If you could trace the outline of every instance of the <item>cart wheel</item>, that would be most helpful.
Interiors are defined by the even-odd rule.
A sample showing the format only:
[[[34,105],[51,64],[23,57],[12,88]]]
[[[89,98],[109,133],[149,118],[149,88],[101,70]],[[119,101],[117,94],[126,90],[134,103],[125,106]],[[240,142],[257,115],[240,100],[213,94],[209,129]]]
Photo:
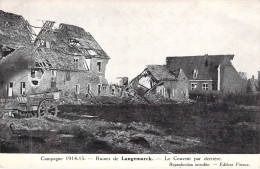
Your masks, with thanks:
[[[42,101],[41,101],[38,107],[37,113],[38,111],[38,117],[51,115],[53,116],[57,116],[57,114],[58,110],[57,105],[54,101],[55,100],[50,99],[46,99]]]

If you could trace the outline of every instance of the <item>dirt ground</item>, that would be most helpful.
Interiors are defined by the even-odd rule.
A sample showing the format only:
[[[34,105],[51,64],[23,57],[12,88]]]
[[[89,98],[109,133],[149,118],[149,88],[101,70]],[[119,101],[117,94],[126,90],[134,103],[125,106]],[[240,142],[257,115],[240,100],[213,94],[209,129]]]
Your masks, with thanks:
[[[162,130],[146,123],[146,124],[133,122],[128,124],[108,122],[95,119],[91,119],[71,120],[57,117],[53,117],[48,117],[25,119],[16,119],[7,117],[1,120],[1,152],[12,152],[35,153],[170,153],[185,149],[192,148],[195,146],[201,146],[201,142],[198,138],[182,137],[167,134]]]
[[[61,108],[58,117],[51,116],[38,118],[26,118],[18,119],[6,116],[2,116],[0,120],[0,152],[5,153],[153,153],[239,153],[259,153],[259,107],[255,106],[214,107],[214,105],[204,107],[196,104],[196,109],[191,105],[163,105],[154,107],[150,105],[129,106],[110,106],[104,107],[86,106],[76,105],[78,106],[65,105]]]

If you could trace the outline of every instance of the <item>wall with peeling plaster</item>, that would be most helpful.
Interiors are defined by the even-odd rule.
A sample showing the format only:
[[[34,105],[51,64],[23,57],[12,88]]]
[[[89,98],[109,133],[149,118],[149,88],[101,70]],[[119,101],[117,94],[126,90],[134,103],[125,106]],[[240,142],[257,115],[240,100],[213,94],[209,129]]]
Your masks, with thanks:
[[[25,93],[29,95],[36,93],[41,93],[60,90],[64,96],[74,97],[76,93],[76,84],[80,85],[80,95],[86,96],[87,92],[87,85],[90,84],[91,93],[96,96],[98,95],[98,84],[103,85],[107,85],[107,81],[105,77],[106,64],[108,63],[108,59],[93,58],[91,60],[90,71],[69,71],[70,77],[70,81],[66,78],[68,71],[64,71],[58,70],[56,72],[56,87],[52,87],[51,84],[52,78],[52,74],[51,70],[47,69],[43,69],[43,74],[36,73],[35,79],[31,77],[31,69],[26,69],[18,73],[14,76],[9,78],[9,81],[4,83],[0,89],[0,97],[7,97],[7,87],[10,82],[14,83],[13,84],[13,97],[20,95],[21,82],[25,82]],[[102,86],[101,87],[101,91],[99,95],[103,95],[107,94],[109,90],[107,86],[104,91]],[[101,67],[101,71],[99,72],[96,65],[98,60],[102,62]],[[32,80],[37,80],[39,84],[33,85]],[[79,64],[81,65],[81,61]]]
[[[25,93],[26,95],[56,91],[61,91],[62,96],[74,97],[79,98],[75,95],[80,95],[85,98],[88,91],[88,84],[90,84],[90,91],[93,96],[101,95],[105,95],[109,93],[108,83],[105,77],[106,66],[108,62],[109,58],[90,33],[84,31],[84,29],[74,25],[62,24],[60,28],[54,32],[52,27],[54,22],[49,21],[45,22],[42,30],[37,36],[34,46],[31,42],[33,32],[29,24],[22,16],[5,12],[0,10],[0,23],[0,94],[0,98],[7,98],[8,85],[12,82],[13,83],[12,92],[12,98],[21,95],[21,82],[25,82]],[[86,58],[91,59],[87,70],[84,65],[86,62]],[[16,49],[14,53],[7,55],[9,47],[11,50]],[[76,94],[76,85],[80,86],[79,94]],[[75,66],[74,58],[78,58],[78,66]],[[40,70],[35,72],[35,76],[32,77],[31,70]],[[52,71],[55,70],[56,74],[55,78],[52,77]],[[98,85],[102,86],[100,92],[98,92]],[[97,64],[97,63],[101,62],[100,71]],[[72,43],[76,43],[76,46],[70,44],[72,39]],[[38,43],[42,40],[42,44]],[[70,78],[65,78],[69,75]],[[47,27],[49,30],[45,31]],[[88,51],[93,51],[92,53]]]
[[[165,93],[166,91],[165,97],[168,98],[172,99],[176,101],[181,101],[188,100],[189,96],[188,89],[188,80],[187,78],[182,71],[179,74],[177,81],[165,81],[162,86],[161,86],[156,87],[159,88],[163,86],[165,89]],[[158,89],[154,90],[157,91],[157,90]]]

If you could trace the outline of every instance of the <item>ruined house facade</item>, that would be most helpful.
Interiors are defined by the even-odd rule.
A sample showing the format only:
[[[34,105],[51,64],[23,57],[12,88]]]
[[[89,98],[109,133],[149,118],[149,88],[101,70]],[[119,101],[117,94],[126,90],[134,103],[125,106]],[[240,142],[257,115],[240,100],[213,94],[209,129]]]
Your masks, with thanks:
[[[172,70],[178,68],[182,69],[189,80],[189,90],[192,91],[194,90],[199,91],[213,91],[211,90],[226,92],[237,93],[246,92],[247,81],[241,77],[232,64],[231,61],[234,57],[234,55],[204,55],[200,56],[193,56],[171,57],[166,57],[166,65],[168,70]]]
[[[54,27],[54,22],[46,21],[33,43],[26,38],[31,36],[31,31],[23,31],[29,35],[27,36],[20,36],[21,39],[27,40],[27,43],[23,43],[13,51],[0,59],[1,70],[0,71],[2,77],[0,83],[0,97],[15,97],[21,95],[27,95],[47,92],[60,91],[65,96],[69,96],[84,97],[88,94],[96,96],[106,94],[108,90],[108,84],[105,76],[106,66],[110,58],[107,55],[91,35],[82,28],[73,25],[61,24],[57,27]],[[15,42],[3,41],[0,46],[6,46],[16,44]],[[14,16],[14,14],[5,13],[6,17]],[[17,22],[15,23],[18,25],[21,23]]]
[[[126,88],[128,84],[128,77],[117,77],[116,79],[116,83],[113,83],[109,85],[109,95],[112,96],[121,97],[125,97],[127,95],[125,91]]]
[[[131,91],[134,93],[139,93],[139,95],[144,95],[147,93],[158,94],[166,98],[171,99],[177,101],[183,101],[188,100],[189,96],[188,91],[188,79],[182,70],[183,69],[176,69],[172,71],[169,71],[165,65],[148,65],[145,69],[145,70],[132,80],[129,84],[129,89],[131,93]]]

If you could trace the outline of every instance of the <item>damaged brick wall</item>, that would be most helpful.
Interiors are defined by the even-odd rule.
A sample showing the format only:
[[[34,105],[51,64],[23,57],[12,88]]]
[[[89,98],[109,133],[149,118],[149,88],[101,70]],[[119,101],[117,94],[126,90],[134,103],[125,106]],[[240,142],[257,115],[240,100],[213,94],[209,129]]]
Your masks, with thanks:
[[[188,80],[186,76],[185,76],[183,72],[180,72],[178,77],[177,81],[165,81],[163,84],[163,86],[165,89],[166,94],[165,95],[166,98],[169,98],[176,101],[183,101],[188,100],[189,96],[188,89]],[[159,85],[158,87],[160,87]]]

